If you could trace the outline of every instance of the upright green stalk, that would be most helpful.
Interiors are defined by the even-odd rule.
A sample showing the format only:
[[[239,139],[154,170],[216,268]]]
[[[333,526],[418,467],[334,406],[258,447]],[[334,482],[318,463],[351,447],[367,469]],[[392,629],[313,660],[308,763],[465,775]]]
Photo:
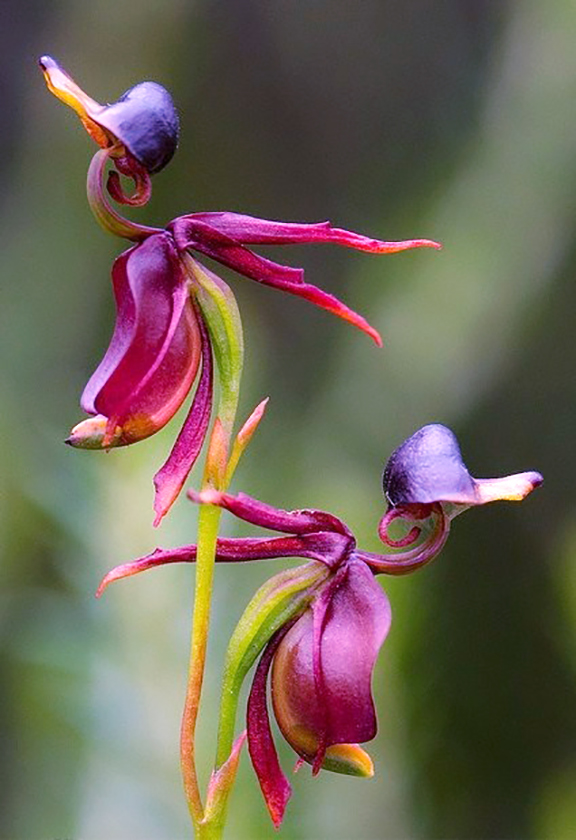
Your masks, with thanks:
[[[226,468],[238,403],[243,360],[243,339],[240,315],[233,295],[224,282],[204,269],[189,256],[184,259],[191,281],[191,291],[201,309],[209,330],[219,375],[220,390],[217,414],[212,431],[205,465],[202,488],[225,490],[230,476]],[[199,514],[195,587],[188,681],[181,730],[181,765],[186,798],[197,836],[206,840],[219,837],[222,829],[204,821],[204,812],[197,775],[195,756],[195,732],[202,692],[209,629],[216,546],[221,510],[212,505],[202,505]]]

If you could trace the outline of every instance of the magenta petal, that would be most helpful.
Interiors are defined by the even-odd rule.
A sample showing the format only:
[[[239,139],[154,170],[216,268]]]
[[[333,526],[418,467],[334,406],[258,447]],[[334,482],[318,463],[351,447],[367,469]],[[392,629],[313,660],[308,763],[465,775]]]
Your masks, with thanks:
[[[217,538],[215,562],[246,562],[258,560],[293,557],[299,557],[322,562],[329,566],[335,566],[341,559],[347,548],[344,537],[334,534],[321,532],[299,536],[289,536],[266,538]],[[197,546],[193,544],[168,550],[158,548],[149,554],[130,562],[117,566],[105,575],[100,584],[96,594],[98,598],[110,583],[157,567],[174,563],[195,563],[197,554]]]
[[[208,332],[203,320],[199,317],[198,324],[200,333],[202,362],[202,371],[193,401],[185,421],[167,460],[154,477],[155,494],[154,509],[156,514],[154,525],[158,525],[177,497],[202,448],[209,422],[212,407],[213,375],[212,352]]]
[[[117,308],[116,326],[110,346],[102,362],[91,378],[82,397],[82,406],[89,413],[99,413],[107,417],[112,428],[119,426],[123,428],[125,442],[131,442],[147,436],[163,426],[177,410],[191,387],[199,364],[200,346],[197,319],[189,301],[186,281],[171,237],[164,232],[152,236],[123,254],[115,261],[112,274]]]
[[[332,243],[376,254],[393,253],[419,247],[427,247],[440,248],[439,243],[426,239],[417,239],[401,241],[386,241],[375,239],[350,231],[333,227],[329,221],[314,223],[288,223],[262,219],[232,212],[199,212],[182,218],[195,223],[204,222],[212,228],[244,244],[269,244]]]
[[[274,655],[286,631],[283,629],[272,638],[265,650],[257,667],[248,700],[247,715],[248,748],[254,769],[256,774],[269,812],[275,827],[278,828],[282,822],[286,806],[292,792],[291,787],[280,766],[271,731],[267,705],[267,678]]]
[[[114,331],[110,344],[101,362],[90,378],[81,397],[81,407],[87,414],[96,414],[95,400],[103,387],[129,349],[135,328],[136,316],[136,308],[134,296],[129,284],[126,268],[130,256],[138,246],[134,246],[116,259],[112,271],[112,279],[117,310]]]
[[[239,518],[255,525],[277,531],[295,534],[303,534],[321,531],[343,534],[353,542],[353,535],[345,523],[335,516],[325,511],[304,509],[300,510],[290,511],[279,509],[258,500],[244,493],[239,493],[235,496],[220,491],[210,490],[200,493],[190,490],[188,494],[189,498],[198,503],[206,503],[219,506],[229,511]]]
[[[257,255],[241,243],[194,216],[180,217],[172,222],[170,228],[173,232],[177,245],[180,249],[190,248],[198,251],[233,269],[243,275],[263,284],[301,297],[351,323],[369,335],[379,347],[383,344],[379,334],[364,318],[344,304],[337,298],[313,285],[304,282],[304,273],[302,269],[282,265],[263,258]],[[340,241],[325,234],[322,238],[319,234],[311,240],[304,237],[300,240],[295,237],[293,241]],[[290,225],[289,227],[324,229],[326,222],[318,226]],[[280,225],[280,223],[268,223],[261,221],[262,225]],[[260,220],[250,219],[254,224]],[[367,243],[377,241],[365,239]],[[221,214],[228,217],[234,214]]]
[[[320,663],[323,687],[322,701],[327,711],[327,747],[331,744],[368,741],[375,736],[376,722],[371,690],[371,677],[378,652],[390,628],[391,612],[388,599],[371,572],[363,562],[353,558],[348,562],[346,577],[333,594],[326,615],[320,643],[321,659]]]
[[[391,614],[388,600],[365,563],[352,557],[326,586],[311,610],[307,610],[284,637],[275,656],[272,678],[272,694],[276,719],[285,738],[299,754],[318,769],[327,748],[334,744],[364,742],[372,739],[376,732],[376,718],[371,692],[371,677],[378,651],[389,630]]]
[[[281,278],[271,277],[261,281],[266,285],[286,292],[302,298],[350,323],[371,337],[377,346],[381,347],[383,343],[379,332],[363,317],[340,301],[337,297],[326,292],[311,284],[303,283],[292,283]]]
[[[192,216],[185,216],[175,220],[168,226],[174,235],[177,246],[180,250],[191,249],[198,251],[258,282],[268,283],[274,278],[297,284],[302,283],[304,273],[302,269],[282,265],[257,255],[237,240],[227,235],[211,225]]]

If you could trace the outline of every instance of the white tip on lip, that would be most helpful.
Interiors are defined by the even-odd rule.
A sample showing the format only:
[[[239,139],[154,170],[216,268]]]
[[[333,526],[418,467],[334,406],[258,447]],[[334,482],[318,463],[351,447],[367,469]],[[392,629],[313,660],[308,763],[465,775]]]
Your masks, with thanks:
[[[521,501],[543,482],[543,477],[539,472],[529,471],[499,478],[481,479],[475,480],[479,504],[500,500]]]

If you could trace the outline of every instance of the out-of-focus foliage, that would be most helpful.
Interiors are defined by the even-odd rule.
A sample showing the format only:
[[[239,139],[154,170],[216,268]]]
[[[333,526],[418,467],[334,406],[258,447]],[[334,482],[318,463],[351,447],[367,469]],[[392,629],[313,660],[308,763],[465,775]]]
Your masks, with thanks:
[[[163,221],[186,211],[227,208],[272,218],[331,221],[388,238],[426,235],[445,242],[443,253],[419,252],[378,259],[322,248],[301,252],[310,279],[365,312],[385,336],[385,351],[315,308],[234,278],[247,331],[246,413],[265,394],[272,396],[268,414],[236,479],[236,487],[284,507],[305,506],[333,509],[363,535],[366,548],[377,550],[375,527],[382,510],[378,472],[392,448],[426,421],[455,427],[473,474],[540,469],[547,484],[522,506],[494,508],[456,522],[449,549],[429,570],[387,584],[395,619],[375,675],[381,729],[373,748],[378,773],[370,783],[300,770],[282,834],[286,839],[576,837],[576,493],[574,486],[576,255],[576,8],[571,0],[469,0],[266,2],[262,0],[65,0],[43,3],[0,3],[0,129],[1,413],[0,720],[2,726],[0,836],[26,840],[61,837],[168,840],[189,832],[178,772],[177,740],[187,655],[191,569],[165,569],[116,585],[99,604],[91,599],[100,575],[111,566],[161,545],[192,541],[197,513],[183,500],[158,534],[151,529],[152,475],[167,451],[174,427],[130,450],[104,455],[69,451],[60,443],[79,416],[77,396],[106,345],[113,319],[108,269],[122,246],[97,229],[84,198],[84,179],[92,148],[73,116],[47,95],[35,59],[51,52],[102,102],[146,77],[170,87],[182,112],[182,145],[170,167],[155,178],[154,199],[143,220]],[[225,641],[252,592],[273,567],[218,569],[206,710],[214,708]],[[274,835],[245,757],[229,815],[235,840]],[[201,746],[206,771],[211,758],[214,722],[206,711]]]

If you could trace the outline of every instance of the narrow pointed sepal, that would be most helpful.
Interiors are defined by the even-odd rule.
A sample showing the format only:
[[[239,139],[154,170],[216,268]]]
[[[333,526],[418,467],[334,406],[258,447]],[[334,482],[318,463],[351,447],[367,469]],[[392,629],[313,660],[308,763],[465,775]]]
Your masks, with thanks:
[[[245,422],[238,433],[234,441],[226,469],[225,486],[229,485],[239,461],[250,442],[264,415],[269,399],[265,398],[256,407]]]
[[[178,496],[201,451],[208,427],[212,410],[213,388],[213,367],[212,352],[207,329],[202,319],[198,318],[201,347],[202,369],[199,382],[189,411],[168,458],[154,477],[155,496],[154,501],[155,520],[154,527],[158,526]]]
[[[306,283],[302,269],[273,262],[254,253],[247,245],[262,244],[331,243],[375,254],[393,253],[420,247],[441,248],[439,243],[425,239],[398,241],[377,240],[354,232],[333,227],[330,222],[309,224],[277,222],[228,212],[190,214],[174,220],[169,226],[180,250],[191,249],[204,254],[258,282],[303,298],[349,322],[369,335],[378,346],[382,346],[381,336],[365,319],[334,296],[313,285]]]
[[[286,630],[284,630],[269,644],[259,662],[248,699],[247,716],[248,747],[253,766],[269,813],[275,828],[279,828],[283,820],[286,807],[292,793],[292,788],[280,766],[271,731],[267,705],[267,679],[271,664],[279,644]]]
[[[247,737],[246,730],[235,741],[230,754],[226,761],[211,774],[207,794],[206,805],[201,825],[208,825],[221,824],[225,818],[225,811],[227,800],[236,777],[241,752]]]

